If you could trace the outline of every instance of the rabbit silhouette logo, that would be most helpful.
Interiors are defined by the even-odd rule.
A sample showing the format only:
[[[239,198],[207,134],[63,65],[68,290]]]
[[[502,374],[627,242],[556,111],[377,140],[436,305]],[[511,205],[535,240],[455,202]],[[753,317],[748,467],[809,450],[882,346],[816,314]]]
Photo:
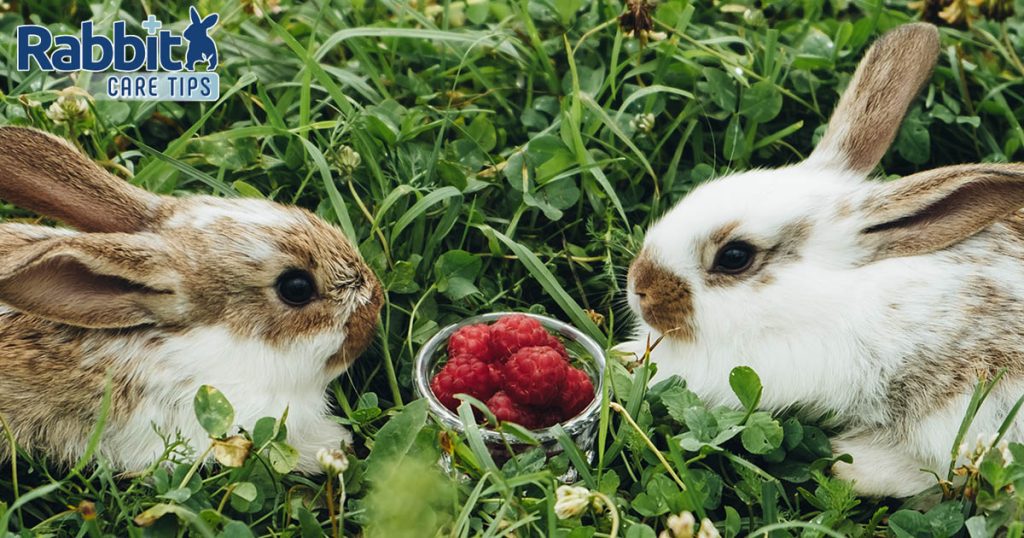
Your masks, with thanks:
[[[188,43],[186,53],[185,69],[189,71],[195,71],[196,62],[206,63],[206,71],[213,71],[217,65],[217,45],[208,33],[219,20],[219,15],[215,13],[202,18],[194,6],[189,8],[191,24],[183,31],[182,36]]]

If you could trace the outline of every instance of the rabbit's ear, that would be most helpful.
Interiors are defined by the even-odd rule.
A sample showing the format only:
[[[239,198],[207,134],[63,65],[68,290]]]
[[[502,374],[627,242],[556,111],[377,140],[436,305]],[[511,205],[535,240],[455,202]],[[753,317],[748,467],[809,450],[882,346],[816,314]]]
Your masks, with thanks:
[[[110,174],[85,157],[65,140],[33,129],[17,127],[0,127],[0,198],[16,205],[62,221],[83,231],[98,232],[127,232],[145,229],[153,217],[161,201],[160,197],[138,188]]]
[[[973,164],[945,167],[920,173],[887,183],[881,183],[867,201],[864,210],[868,225],[861,233],[862,242],[874,253],[873,260],[923,254],[946,248],[983,230],[999,219],[1007,217],[1024,206],[1024,164]]]
[[[189,10],[190,14],[190,18],[193,25],[201,26],[202,21],[199,13],[194,6],[190,6]]]
[[[160,238],[149,234],[77,234],[36,241],[27,242],[8,250],[0,261],[0,302],[37,317],[72,326],[95,329],[126,328],[180,320],[184,309],[176,291],[180,278],[172,268],[169,257]]]
[[[834,168],[844,169],[866,175],[878,164],[892,143],[911,103],[925,83],[929,80],[939,52],[939,36],[936,27],[925,23],[915,23],[901,26],[885,34],[873,44],[859,65],[848,87],[842,95],[821,141],[808,159],[812,163]]]
[[[202,20],[202,26],[207,29],[209,29],[216,25],[219,19],[219,15],[215,13],[208,16]]]

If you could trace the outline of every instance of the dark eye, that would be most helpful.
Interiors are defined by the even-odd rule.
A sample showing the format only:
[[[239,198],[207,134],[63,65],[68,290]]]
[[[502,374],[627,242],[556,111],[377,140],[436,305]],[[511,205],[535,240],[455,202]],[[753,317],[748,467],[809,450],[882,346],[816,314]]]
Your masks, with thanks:
[[[278,279],[275,285],[278,295],[282,301],[291,306],[298,307],[306,305],[314,299],[317,293],[315,283],[312,276],[305,271],[299,270],[289,270],[282,274]]]
[[[751,265],[755,256],[755,248],[746,242],[738,241],[728,243],[721,248],[716,255],[713,267],[714,271],[723,273],[732,274],[740,273],[748,269]]]

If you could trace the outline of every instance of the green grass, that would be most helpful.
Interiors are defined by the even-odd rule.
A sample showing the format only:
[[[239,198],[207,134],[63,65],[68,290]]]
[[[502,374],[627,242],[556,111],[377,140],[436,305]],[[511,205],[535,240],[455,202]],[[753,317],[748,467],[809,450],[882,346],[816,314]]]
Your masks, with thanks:
[[[831,459],[825,430],[790,417],[708,408],[678,380],[649,387],[650,367],[613,365],[602,418],[597,462],[580,475],[602,502],[564,520],[555,514],[555,478],[569,466],[569,453],[546,461],[537,450],[499,467],[469,438],[442,431],[411,393],[411,361],[416,349],[441,327],[471,314],[500,310],[529,310],[571,321],[609,346],[625,338],[630,324],[621,289],[626,268],[648,224],[700,181],[737,169],[782,165],[806,157],[867,44],[879,33],[919,16],[906,2],[755,0],[711,3],[665,0],[654,11],[656,29],[668,38],[646,42],[627,36],[616,20],[625,8],[618,0],[484,0],[421,6],[394,0],[284,1],[275,14],[270,0],[199,0],[200,11],[222,14],[217,31],[223,99],[215,104],[134,103],[94,100],[84,115],[56,123],[46,112],[67,86],[88,87],[88,81],[14,70],[14,27],[28,19],[68,33],[84,18],[141,20],[150,12],[165,21],[185,20],[187,7],[171,2],[46,2],[11,2],[19,10],[0,15],[0,123],[36,126],[72,138],[102,165],[154,192],[261,196],[309,207],[350,234],[389,291],[377,343],[333,388],[340,419],[354,430],[357,442],[344,477],[346,504],[338,515],[339,482],[287,474],[288,456],[272,419],[250,435],[258,455],[240,469],[195,469],[169,439],[168,458],[180,462],[133,477],[119,476],[102,464],[60,471],[23,455],[0,474],[0,534],[80,536],[160,535],[319,536],[323,533],[376,536],[654,536],[665,529],[670,515],[686,511],[712,520],[723,535],[814,536],[944,536],[1024,533],[1024,487],[1024,446],[1011,446],[1017,463],[1005,465],[999,450],[989,451],[966,483],[924,514],[903,501],[857,499],[847,484],[825,476]],[[1024,19],[978,19],[968,28],[944,28],[942,56],[932,81],[914,106],[881,172],[900,175],[949,163],[1022,159]],[[454,451],[465,481],[435,468],[442,440]],[[0,218],[36,220],[26,212],[0,203]]]

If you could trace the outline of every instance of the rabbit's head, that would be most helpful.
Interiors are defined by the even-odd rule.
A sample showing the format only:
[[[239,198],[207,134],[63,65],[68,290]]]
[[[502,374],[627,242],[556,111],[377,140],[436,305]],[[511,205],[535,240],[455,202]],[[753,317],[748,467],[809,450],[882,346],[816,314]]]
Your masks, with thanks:
[[[184,30],[183,35],[189,41],[208,39],[207,32],[215,26],[219,19],[219,15],[215,13],[202,18],[194,6],[190,6],[189,12],[190,14],[190,25]]]
[[[894,300],[861,294],[863,286],[884,279],[879,270],[903,264],[912,257],[929,256],[970,237],[1024,206],[1024,166],[985,164],[955,166],[927,171],[892,182],[873,181],[868,178],[894,139],[908,107],[931,74],[939,49],[938,31],[929,24],[907,24],[886,34],[871,47],[841,98],[821,142],[807,160],[785,168],[737,173],[700,185],[652,226],[628,276],[628,300],[641,320],[641,330],[714,363],[726,360],[751,364],[767,352],[787,376],[804,374],[793,357],[805,353],[809,362],[822,353],[855,350],[865,344],[846,329],[867,323]],[[659,365],[663,373],[692,373],[693,366],[682,366],[684,351]],[[831,342],[830,346],[806,343],[814,339]]]
[[[382,298],[381,285],[349,240],[339,231],[307,211],[262,200],[205,196],[174,197],[154,195],[108,174],[63,140],[29,128],[0,127],[0,198],[67,223],[84,233],[25,233],[12,233],[0,246],[0,302],[22,312],[54,322],[84,329],[126,331],[148,327],[185,332],[196,328],[219,327],[246,341],[259,342],[285,356],[311,357],[326,376],[341,374],[364,349],[374,335]]]

